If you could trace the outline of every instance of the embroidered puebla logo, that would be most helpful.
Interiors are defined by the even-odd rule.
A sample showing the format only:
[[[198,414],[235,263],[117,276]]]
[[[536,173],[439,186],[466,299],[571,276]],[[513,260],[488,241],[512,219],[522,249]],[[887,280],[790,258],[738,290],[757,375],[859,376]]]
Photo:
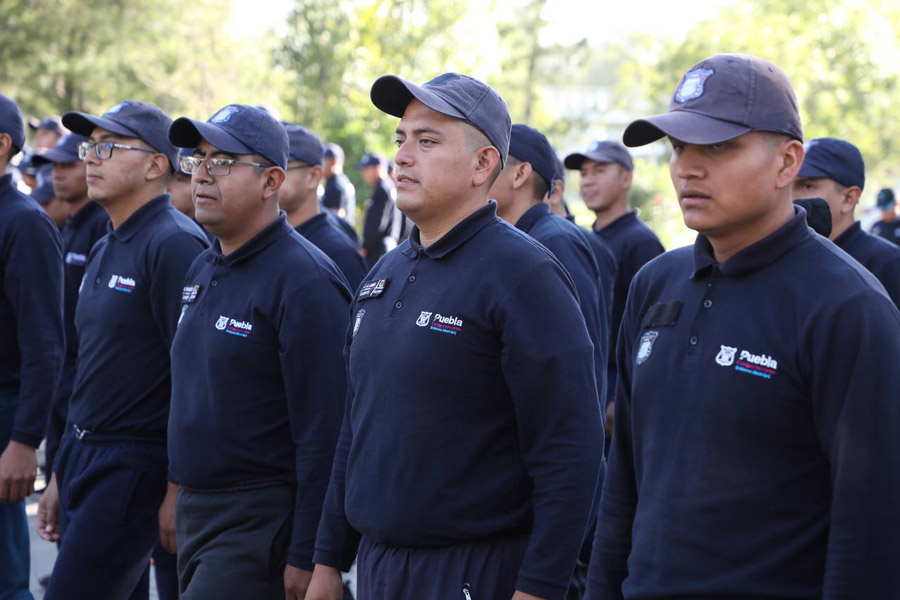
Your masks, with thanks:
[[[776,373],[778,364],[775,359],[765,354],[754,354],[746,350],[740,350],[736,347],[732,347],[721,345],[720,350],[715,359],[717,364],[724,367],[733,367],[737,371],[766,379],[772,379]]]
[[[691,71],[686,74],[675,94],[674,98],[675,102],[682,104],[691,100],[695,100],[703,95],[706,80],[714,74],[713,69],[706,69],[700,68]]]
[[[648,331],[641,336],[635,360],[636,364],[640,365],[648,360],[652,352],[653,346],[659,335],[658,331]]]
[[[360,309],[356,314],[354,325],[352,333],[352,337],[355,338],[359,330],[362,320],[366,313],[366,309]]]
[[[229,334],[235,335],[244,338],[248,337],[252,330],[252,324],[245,321],[238,321],[232,318],[225,316],[219,316],[215,324],[215,328],[218,330],[224,331]]]
[[[127,101],[123,101],[114,106],[107,111],[106,111],[105,115],[114,114],[118,113],[123,109],[131,104],[131,103]]]
[[[112,275],[108,283],[108,287],[114,290],[127,293],[131,293],[134,291],[136,284],[134,279],[132,278],[116,275]]]
[[[416,325],[420,327],[426,327],[430,330],[451,335],[457,335],[461,332],[463,325],[462,319],[454,316],[445,316],[440,314],[427,311],[422,311],[416,321]]]
[[[226,106],[218,111],[214,116],[210,118],[209,122],[219,124],[228,122],[234,114],[235,114],[240,110],[234,106]]]
[[[65,263],[78,266],[83,266],[86,262],[86,255],[74,252],[67,252],[65,259]]]

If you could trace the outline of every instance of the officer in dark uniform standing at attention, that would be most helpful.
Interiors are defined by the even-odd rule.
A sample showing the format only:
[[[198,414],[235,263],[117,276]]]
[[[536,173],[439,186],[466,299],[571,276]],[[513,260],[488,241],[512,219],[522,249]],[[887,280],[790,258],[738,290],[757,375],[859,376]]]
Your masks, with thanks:
[[[55,481],[50,484],[58,486],[61,545],[45,598],[84,598],[120,600],[133,594],[145,570],[157,539],[170,551],[174,550],[174,490],[167,491],[166,429],[170,396],[169,350],[178,316],[183,278],[191,262],[206,247],[206,238],[198,226],[175,209],[165,191],[177,153],[166,137],[171,120],[161,109],[149,104],[124,100],[99,117],[74,111],[64,115],[63,122],[73,132],[90,138],[79,149],[85,164],[89,197],[104,207],[110,218],[108,233],[95,244],[88,258],[75,312],[78,352],[67,427],[54,468]]]
[[[347,235],[338,222],[339,218],[330,211],[320,209],[317,192],[322,176],[323,149],[320,139],[302,126],[284,123],[290,142],[290,150],[285,179],[278,193],[280,208],[285,211],[288,223],[329,257],[338,267],[347,279],[351,291],[355,291],[368,270],[353,238]]]
[[[877,236],[864,232],[859,222],[855,220],[854,213],[865,184],[865,167],[862,155],[856,146],[846,141],[834,138],[819,138],[808,142],[804,162],[793,186],[793,198],[798,199],[816,197],[824,199],[830,209],[832,225],[829,239],[870,271],[882,284],[896,305],[900,308],[900,248]]]
[[[341,598],[340,570],[347,570],[358,552],[358,590],[361,598],[385,600],[506,599],[564,599],[592,508],[603,442],[591,344],[569,275],[548,250],[523,233],[499,220],[487,193],[506,161],[511,122],[505,103],[489,86],[469,77],[448,72],[420,86],[390,75],[377,79],[370,93],[375,106],[401,119],[396,132],[396,171],[399,207],[416,223],[407,241],[384,257],[355,293],[347,342],[349,401],[316,544],[316,570],[306,600],[333,600]]]
[[[174,121],[168,136],[177,146],[196,147],[193,157],[182,159],[184,170],[191,173],[197,220],[217,236],[218,242],[195,261],[185,279],[181,315],[172,348],[173,394],[169,433],[170,473],[178,484],[177,527],[181,597],[185,600],[236,598],[302,600],[312,571],[313,546],[346,399],[346,373],[341,357],[350,293],[336,265],[292,228],[278,208],[277,194],[284,180],[291,145],[283,125],[259,108],[235,104],[226,106],[205,122],[184,118]]]
[[[898,215],[896,198],[892,189],[885,188],[879,191],[876,201],[876,207],[881,214],[881,220],[875,223],[871,229],[871,233],[887,240],[896,245],[900,246],[900,215]]]
[[[900,314],[875,278],[844,252],[808,228],[803,209],[791,203],[791,185],[805,158],[796,96],[787,77],[775,64],[749,55],[723,54],[700,61],[683,76],[673,96],[668,113],[633,122],[625,129],[624,143],[636,147],[667,136],[673,148],[669,169],[686,225],[699,233],[694,246],[672,251],[648,263],[634,279],[624,315],[618,348],[620,370],[614,435],[591,564],[588,599],[728,598],[829,600],[895,598],[900,585],[900,446],[896,364],[900,351]]]
[[[321,201],[323,207],[331,211],[344,222],[349,224],[351,229],[355,226],[356,206],[355,187],[343,171],[344,161],[344,151],[337,143],[330,143],[325,146],[323,153],[323,170],[325,179]]]
[[[629,210],[628,195],[633,175],[633,160],[627,149],[615,140],[596,141],[583,153],[570,154],[564,161],[566,168],[581,171],[581,194],[586,206],[596,214],[596,220],[593,226],[594,232],[605,240],[617,261],[616,279],[614,287],[610,325],[609,380],[608,395],[611,403],[614,390],[616,373],[615,356],[615,345],[631,280],[640,268],[651,259],[665,251],[657,236],[639,219],[635,211]]]
[[[366,183],[372,187],[372,196],[367,204],[363,227],[362,244],[362,252],[369,268],[373,267],[386,252],[396,247],[397,239],[391,236],[395,218],[396,204],[396,192],[393,180],[388,177],[386,169],[387,165],[386,160],[377,154],[367,153],[363,157],[358,165],[362,176]]]
[[[33,492],[37,471],[37,449],[45,435],[54,393],[64,358],[62,241],[58,230],[46,214],[36,203],[17,191],[7,170],[11,159],[23,149],[25,141],[24,123],[19,107],[7,96],[0,94],[0,591],[9,598],[29,598],[30,558],[28,527],[24,499]]]

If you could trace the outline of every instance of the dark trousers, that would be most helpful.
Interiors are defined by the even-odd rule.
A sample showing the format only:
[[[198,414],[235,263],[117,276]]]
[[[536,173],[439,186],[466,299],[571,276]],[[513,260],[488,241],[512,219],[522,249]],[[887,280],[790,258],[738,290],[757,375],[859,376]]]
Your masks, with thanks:
[[[167,489],[167,467],[166,448],[164,444],[114,438],[90,434],[79,440],[69,431],[64,437],[56,464],[56,473],[60,496],[60,524],[62,537],[58,555],[45,596],[46,600],[84,598],[94,600],[123,600],[139,593],[138,587],[159,536],[158,511]]]
[[[179,488],[176,507],[176,533],[178,548],[178,575],[182,600],[247,600],[281,600],[285,599],[284,574],[292,534],[295,499],[295,490],[285,485],[258,489],[215,493]]]
[[[419,548],[391,546],[374,542],[364,536],[361,542],[357,560],[357,600],[507,600],[513,596],[516,582],[529,537],[524,535],[494,540],[488,540],[437,548]]]
[[[0,600],[32,600],[33,597],[29,590],[30,553],[29,533],[25,509],[25,500],[13,503],[0,503]],[[9,443],[17,407],[18,395],[18,388],[2,388],[0,392],[0,454],[4,451]]]

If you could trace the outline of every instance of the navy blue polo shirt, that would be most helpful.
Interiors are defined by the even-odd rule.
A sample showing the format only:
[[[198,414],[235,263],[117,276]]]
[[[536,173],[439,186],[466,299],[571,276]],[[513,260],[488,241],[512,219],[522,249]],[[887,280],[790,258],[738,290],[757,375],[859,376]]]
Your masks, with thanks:
[[[427,249],[420,246],[418,230],[377,264],[359,289],[353,302],[347,344],[349,404],[335,457],[335,464],[316,544],[315,562],[347,570],[354,558],[361,533],[376,542],[399,546],[438,547],[530,532],[530,542],[519,574],[518,589],[546,598],[564,598],[590,513],[598,477],[603,441],[591,345],[571,280],[552,254],[533,239],[498,219],[493,201],[469,216]]]
[[[64,356],[62,240],[59,231],[40,206],[13,187],[11,174],[0,176],[0,272],[3,278],[0,293],[0,387],[19,387],[18,403],[10,439],[37,448],[45,435],[49,413]]]
[[[645,263],[664,252],[664,248],[655,234],[642,222],[638,219],[635,211],[630,211],[596,232],[608,245],[617,261],[617,269],[614,287],[610,324],[611,337],[610,366],[614,367],[616,341],[631,280]]]
[[[380,179],[374,187],[372,196],[369,202],[365,215],[362,240],[362,247],[366,252],[366,264],[373,265],[387,250],[384,239],[390,234],[393,223],[395,206],[393,185],[385,179]]]
[[[583,237],[589,244],[595,256],[600,272],[600,287],[603,294],[607,311],[607,319],[610,332],[610,345],[614,350],[616,331],[609,325],[611,318],[615,284],[618,270],[617,260],[608,243],[601,237],[581,227],[577,227]],[[575,223],[575,216],[570,214],[565,217],[568,222]],[[614,351],[610,360],[614,363]]]
[[[874,235],[878,236],[891,242],[896,245],[900,246],[900,218],[890,222],[879,221],[873,225],[870,231]]]
[[[171,477],[181,485],[195,490],[222,491],[284,483],[296,485],[297,495],[293,535],[288,558],[290,565],[311,570],[313,546],[343,414],[347,385],[342,349],[347,327],[350,293],[342,275],[328,258],[287,224],[283,215],[236,251],[223,257],[218,243],[198,257],[185,277],[182,314],[172,347],[172,399],[168,442]]]
[[[180,310],[184,276],[193,259],[207,246],[206,236],[195,223],[172,206],[167,193],[146,203],[115,230],[109,225],[107,234],[96,243],[89,256],[75,312],[75,322],[79,341],[75,380],[68,419],[80,429],[92,432],[147,438],[165,439],[170,396],[169,350]]]
[[[900,405],[895,367],[900,351],[900,314],[872,275],[835,246],[809,229],[801,208],[793,219],[779,230],[718,265],[707,238],[700,236],[694,246],[670,252],[648,264],[635,278],[628,299],[618,347],[619,381],[614,435],[591,566],[590,598],[752,598],[847,599],[895,597],[900,585],[900,509]]]
[[[900,246],[893,245],[881,238],[863,231],[858,220],[834,240],[835,244],[849,254],[873,274],[882,284],[895,304],[900,308]]]
[[[355,291],[368,271],[364,261],[356,245],[348,236],[337,222],[339,218],[329,211],[324,211],[298,226],[295,230],[311,242],[335,263],[343,274],[347,281],[351,290]]]
[[[576,225],[561,217],[554,215],[547,204],[540,202],[528,209],[515,224],[516,228],[526,233],[550,250],[568,272],[576,289],[578,300],[594,350],[595,373],[601,409],[601,418],[605,420],[607,367],[609,340],[608,306],[601,286],[601,273],[594,252],[589,246],[583,231]]]

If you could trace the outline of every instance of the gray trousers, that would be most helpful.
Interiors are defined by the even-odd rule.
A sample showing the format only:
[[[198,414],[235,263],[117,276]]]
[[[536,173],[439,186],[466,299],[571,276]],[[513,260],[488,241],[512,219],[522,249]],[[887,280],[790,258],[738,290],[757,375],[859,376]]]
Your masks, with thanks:
[[[211,493],[179,488],[176,507],[176,532],[178,547],[177,567],[181,600],[248,600],[283,600],[285,596],[283,576],[292,532],[295,492],[291,487],[279,486],[260,489]]]

